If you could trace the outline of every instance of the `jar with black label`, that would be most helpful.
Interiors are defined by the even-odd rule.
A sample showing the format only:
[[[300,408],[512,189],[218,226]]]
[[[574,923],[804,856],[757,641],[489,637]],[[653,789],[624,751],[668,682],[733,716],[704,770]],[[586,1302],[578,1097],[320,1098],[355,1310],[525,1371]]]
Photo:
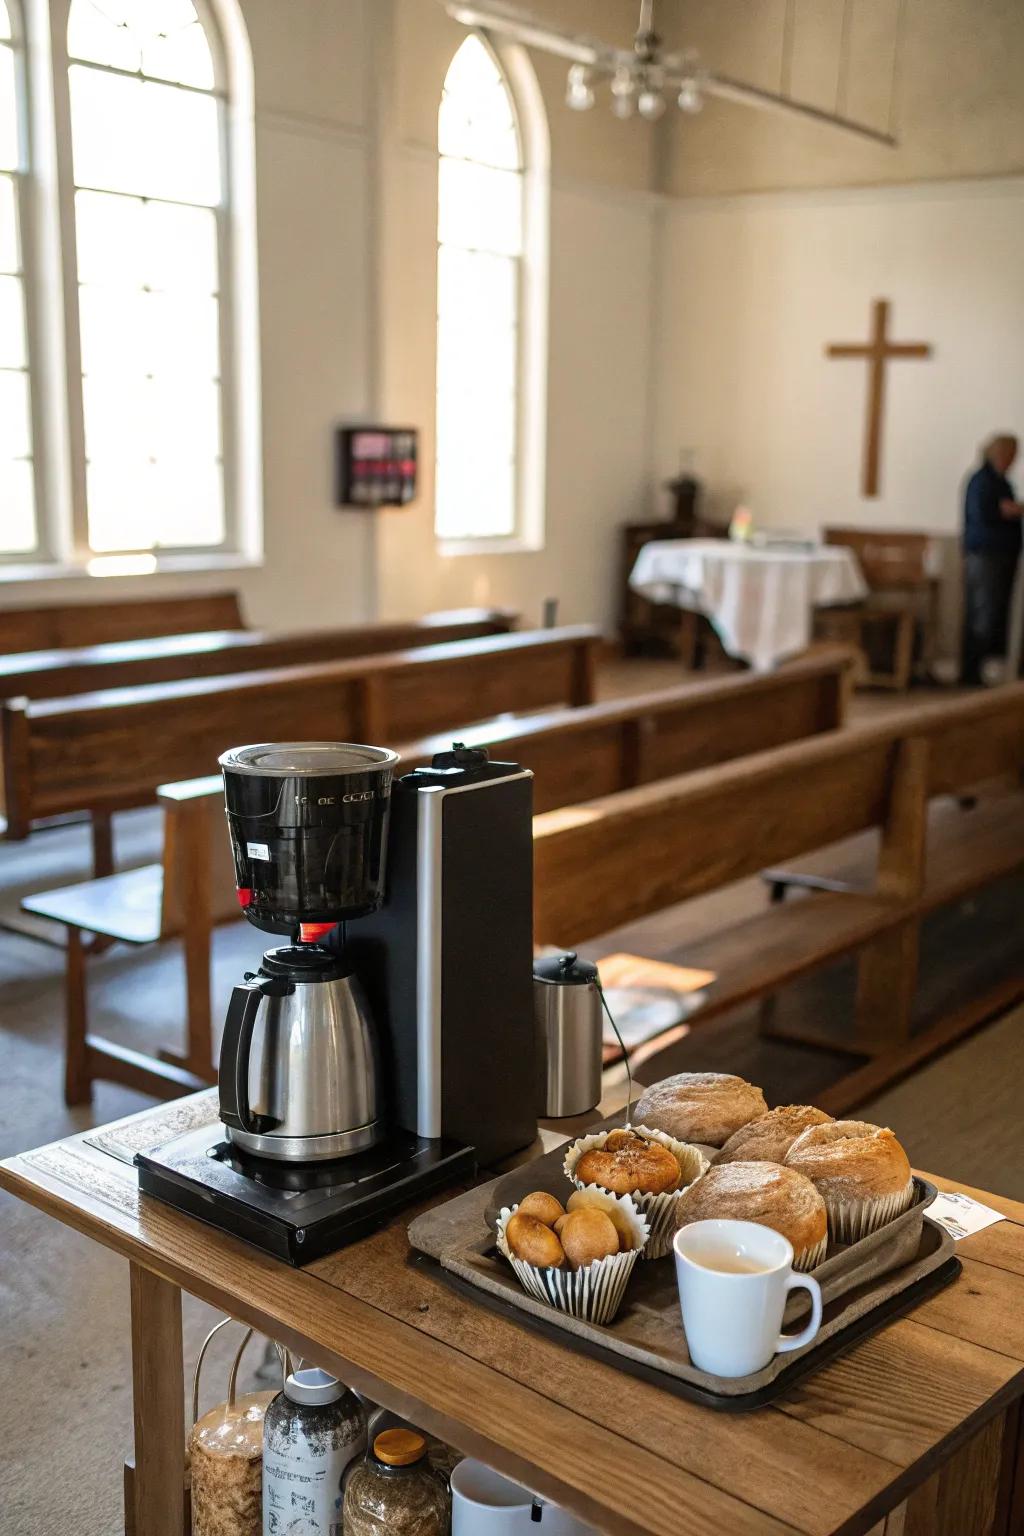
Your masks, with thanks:
[[[383,1431],[377,1435],[364,1461],[352,1471],[347,1482],[344,1499],[344,1536],[448,1536],[450,1529],[450,1503],[447,1491],[430,1465],[424,1436],[413,1430],[396,1428]]]
[[[264,1423],[263,1472],[263,1534],[271,1536],[342,1536],[342,1481],[348,1466],[365,1452],[367,1419],[361,1401],[331,1374],[316,1368],[304,1368],[288,1374],[283,1388],[266,1411]]]

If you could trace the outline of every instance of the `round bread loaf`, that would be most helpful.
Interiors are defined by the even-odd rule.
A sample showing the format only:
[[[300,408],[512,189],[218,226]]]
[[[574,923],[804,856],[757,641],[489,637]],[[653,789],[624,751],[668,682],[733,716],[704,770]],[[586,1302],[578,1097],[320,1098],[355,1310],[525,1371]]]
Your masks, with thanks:
[[[619,1252],[620,1246],[618,1233],[609,1216],[604,1212],[593,1207],[583,1207],[570,1212],[561,1227],[560,1239],[567,1259],[574,1270],[584,1267],[595,1261]]]
[[[618,1132],[614,1149],[609,1151],[607,1145],[585,1151],[576,1164],[575,1177],[584,1184],[594,1184],[615,1194],[658,1194],[671,1192],[678,1187],[682,1175],[678,1160],[668,1148],[659,1143],[632,1134],[626,1139]]]
[[[782,1163],[793,1142],[808,1127],[831,1122],[831,1116],[811,1106],[790,1105],[777,1107],[747,1123],[732,1134],[714,1160],[715,1165],[737,1161],[761,1161]]]
[[[504,1234],[510,1251],[518,1258],[539,1268],[560,1268],[565,1262],[565,1253],[559,1238],[552,1229],[534,1216],[521,1214],[518,1210],[508,1219]]]
[[[872,1201],[903,1193],[911,1181],[911,1168],[906,1152],[892,1131],[866,1122],[840,1120],[813,1126],[802,1132],[791,1145],[785,1157],[786,1166],[806,1175],[826,1199],[837,1201]]]
[[[733,1219],[754,1221],[769,1227],[786,1237],[793,1246],[795,1262],[816,1248],[827,1237],[826,1205],[810,1180],[786,1167],[771,1163],[754,1161],[712,1166],[683,1193],[677,1205],[677,1228],[704,1219]]]
[[[711,1072],[678,1074],[663,1080],[646,1089],[634,1108],[633,1117],[636,1124],[661,1130],[677,1140],[721,1147],[736,1130],[753,1119],[766,1113],[768,1107],[761,1090],[737,1076]]]

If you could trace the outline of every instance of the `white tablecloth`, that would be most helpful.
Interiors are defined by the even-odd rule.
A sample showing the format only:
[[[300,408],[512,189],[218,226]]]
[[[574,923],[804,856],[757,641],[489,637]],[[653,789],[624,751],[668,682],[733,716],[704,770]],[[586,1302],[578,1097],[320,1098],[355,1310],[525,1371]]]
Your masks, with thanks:
[[[705,613],[713,625],[727,653],[750,662],[755,670],[768,671],[784,658],[805,649],[811,640],[813,608],[857,602],[866,596],[867,588],[853,551],[839,546],[822,546],[809,550],[792,547],[761,549],[726,540],[668,540],[650,542],[641,549],[629,579],[632,588],[651,600]]]

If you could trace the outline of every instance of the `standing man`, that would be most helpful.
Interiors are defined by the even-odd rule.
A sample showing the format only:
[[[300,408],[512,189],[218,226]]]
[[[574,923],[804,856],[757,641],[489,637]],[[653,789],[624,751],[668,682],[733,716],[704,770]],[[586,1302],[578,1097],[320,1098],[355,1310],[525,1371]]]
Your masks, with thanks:
[[[985,446],[982,464],[971,476],[966,487],[964,510],[964,604],[961,681],[966,685],[982,685],[984,662],[991,657],[1006,657],[1008,643],[1008,623],[1016,573],[1022,545],[1021,519],[1024,515],[1024,504],[1018,501],[1007,475],[1017,455],[1018,443],[1014,436],[1001,434],[992,437]]]

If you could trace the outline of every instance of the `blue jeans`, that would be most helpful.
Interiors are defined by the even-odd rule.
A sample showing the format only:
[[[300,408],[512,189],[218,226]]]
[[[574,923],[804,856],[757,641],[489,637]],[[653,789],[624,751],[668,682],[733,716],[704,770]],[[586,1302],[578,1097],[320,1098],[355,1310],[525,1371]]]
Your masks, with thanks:
[[[1019,557],[1017,553],[999,554],[969,552],[964,554],[964,602],[961,679],[965,685],[979,685],[982,681],[982,665],[989,657],[1005,657],[1008,644],[1008,626],[1015,579]]]

